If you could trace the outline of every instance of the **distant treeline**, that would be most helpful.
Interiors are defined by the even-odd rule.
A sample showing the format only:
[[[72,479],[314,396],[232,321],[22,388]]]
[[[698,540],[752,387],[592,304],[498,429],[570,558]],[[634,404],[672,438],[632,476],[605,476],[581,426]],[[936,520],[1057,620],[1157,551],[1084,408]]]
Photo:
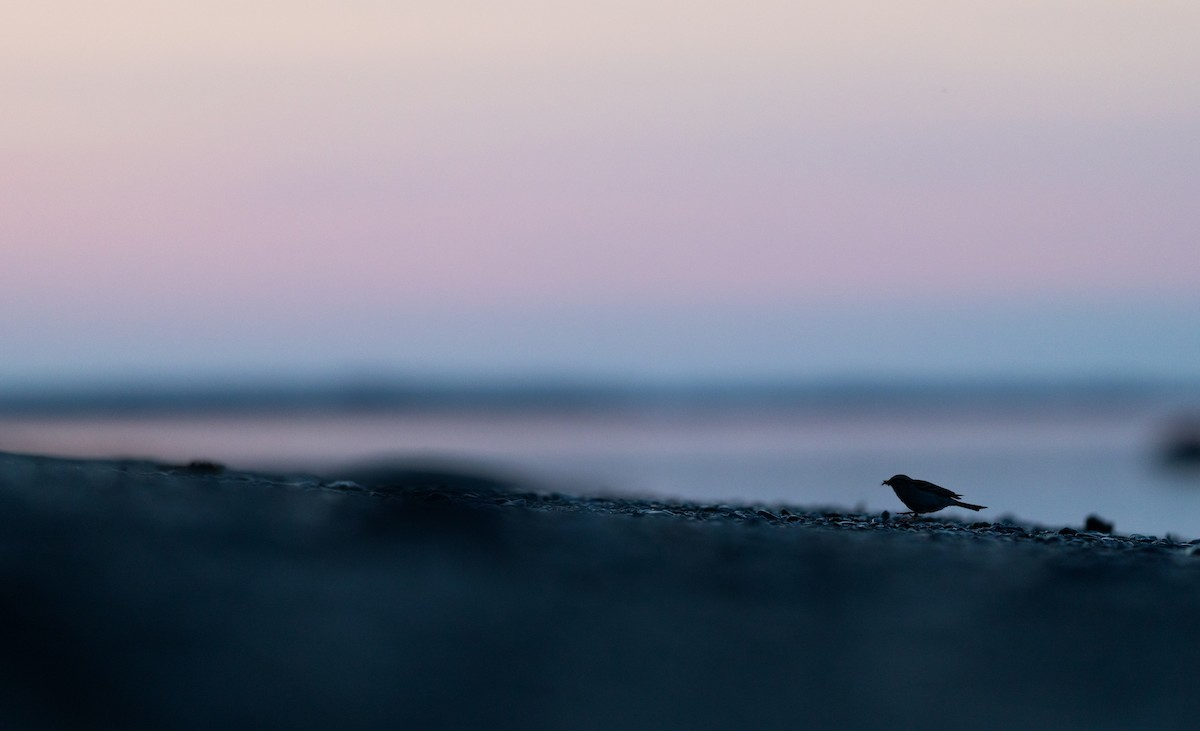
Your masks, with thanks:
[[[112,384],[87,387],[0,390],[0,415],[78,416],[92,414],[251,414],[312,412],[429,411],[531,411],[558,412],[747,410],[757,412],[914,410],[922,412],[952,410],[988,411],[1141,408],[1152,402],[1200,401],[1200,384],[1124,381],[1007,381],[899,382],[853,381],[679,384],[616,384],[567,382],[548,379],[497,383],[415,383],[380,381],[323,382],[281,385],[264,381],[235,384],[175,385]]]

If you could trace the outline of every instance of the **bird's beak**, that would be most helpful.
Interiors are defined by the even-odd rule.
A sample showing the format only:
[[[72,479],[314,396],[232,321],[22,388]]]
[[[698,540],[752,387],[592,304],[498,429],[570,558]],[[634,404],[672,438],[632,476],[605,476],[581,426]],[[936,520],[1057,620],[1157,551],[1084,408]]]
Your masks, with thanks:
[[[882,485],[886,485],[889,483],[886,480],[882,482],[881,483],[881,487]]]

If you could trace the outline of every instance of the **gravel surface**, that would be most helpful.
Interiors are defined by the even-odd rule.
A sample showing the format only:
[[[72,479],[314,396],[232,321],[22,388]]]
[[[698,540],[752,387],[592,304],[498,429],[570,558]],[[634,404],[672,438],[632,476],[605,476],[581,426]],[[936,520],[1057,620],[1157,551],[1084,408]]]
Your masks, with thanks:
[[[578,729],[883,728],[1193,728],[1200,708],[1194,688],[1200,595],[1198,547],[1164,537],[1113,535],[1073,528],[860,515],[782,505],[706,505],[571,496],[522,488],[495,477],[420,470],[349,473],[339,479],[232,472],[210,463],[175,466],[129,461],[78,461],[0,454],[0,620],[8,635],[0,650],[0,728]]]

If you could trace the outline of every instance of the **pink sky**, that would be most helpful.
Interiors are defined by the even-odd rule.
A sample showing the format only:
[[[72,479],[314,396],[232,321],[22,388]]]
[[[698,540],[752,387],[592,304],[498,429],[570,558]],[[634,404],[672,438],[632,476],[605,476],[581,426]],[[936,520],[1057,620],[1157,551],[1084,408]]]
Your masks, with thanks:
[[[786,307],[865,313],[873,307],[1002,308],[1006,302],[1161,304],[1176,313],[1198,303],[1200,126],[1200,5],[1162,2],[853,2],[806,8],[790,3],[607,2],[576,10],[563,3],[203,2],[15,2],[3,12],[0,76],[6,106],[0,143],[0,330],[10,336],[9,375],[105,366],[278,368],[325,349],[341,356],[305,366],[438,367],[438,349],[486,366],[490,348],[471,318],[567,312],[634,323],[642,310],[742,313],[737,332]],[[542,342],[527,367],[586,362],[586,343],[573,356]],[[366,342],[383,331],[414,344],[422,354]],[[804,368],[784,357],[776,369]]]

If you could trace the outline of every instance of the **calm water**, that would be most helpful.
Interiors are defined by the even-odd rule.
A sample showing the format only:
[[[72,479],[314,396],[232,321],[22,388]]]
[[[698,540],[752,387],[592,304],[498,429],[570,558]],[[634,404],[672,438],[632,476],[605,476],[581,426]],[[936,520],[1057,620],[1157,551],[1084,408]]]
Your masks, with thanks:
[[[982,516],[993,519],[1008,515],[1047,525],[1079,525],[1090,512],[1114,521],[1119,532],[1200,538],[1200,470],[1188,472],[1166,470],[1156,458],[1165,423],[1197,404],[1191,391],[1115,399],[1026,399],[1015,405],[1005,396],[950,403],[933,399],[927,406],[861,399],[848,408],[832,399],[774,409],[754,400],[695,408],[649,404],[617,409],[473,408],[294,413],[69,415],[10,414],[0,417],[0,449],[77,456],[143,456],[170,460],[213,459],[240,468],[295,469],[331,472],[360,463],[391,458],[468,462],[472,467],[492,468],[555,490],[628,493],[702,500],[824,505],[872,511],[904,509],[881,481],[897,472],[931,480],[962,492],[967,500],[989,506]]]

